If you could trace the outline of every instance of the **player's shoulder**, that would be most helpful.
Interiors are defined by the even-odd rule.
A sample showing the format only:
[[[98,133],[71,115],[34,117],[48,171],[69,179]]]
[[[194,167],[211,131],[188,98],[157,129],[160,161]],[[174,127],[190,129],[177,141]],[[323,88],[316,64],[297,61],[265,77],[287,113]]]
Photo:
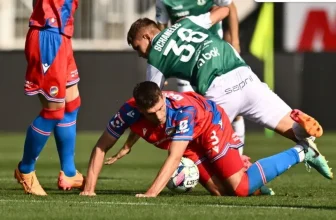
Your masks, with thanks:
[[[133,97],[129,99],[123,104],[129,106],[133,108],[137,108],[136,107],[135,99]]]
[[[193,107],[193,104],[191,100],[190,99],[190,94],[188,93],[181,93],[173,91],[163,91],[163,95],[169,100],[168,105],[170,105],[171,108],[178,109],[188,107]]]
[[[136,105],[134,98],[130,98],[132,99],[127,100],[122,106],[119,111],[119,114],[122,115],[123,119],[128,121],[129,123],[133,123],[138,120],[141,114],[139,110]]]

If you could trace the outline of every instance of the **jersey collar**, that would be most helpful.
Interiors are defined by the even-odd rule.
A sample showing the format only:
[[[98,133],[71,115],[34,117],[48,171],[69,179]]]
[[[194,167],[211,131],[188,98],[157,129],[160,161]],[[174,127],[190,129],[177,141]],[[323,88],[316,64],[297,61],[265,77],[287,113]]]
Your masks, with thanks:
[[[160,34],[160,32],[158,33],[153,37],[151,41],[151,45],[153,45],[153,42],[156,37]]]

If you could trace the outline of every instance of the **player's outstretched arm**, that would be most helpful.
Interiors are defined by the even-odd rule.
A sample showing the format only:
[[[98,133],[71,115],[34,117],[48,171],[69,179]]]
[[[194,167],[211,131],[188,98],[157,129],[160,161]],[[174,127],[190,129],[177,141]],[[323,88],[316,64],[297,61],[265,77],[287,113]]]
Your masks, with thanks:
[[[170,19],[169,16],[169,14],[167,10],[165,4],[164,6],[163,0],[156,0],[156,19],[159,29],[162,30],[168,27],[168,23]]]
[[[169,151],[169,155],[158,174],[150,188],[149,188],[145,194],[137,194],[136,197],[156,197],[164,188],[167,184],[170,178],[173,174],[174,172],[177,168],[180,162],[184,152],[187,147],[189,143],[189,141],[172,141],[172,143]]]
[[[237,11],[237,10],[235,5],[233,1],[229,6],[229,13],[228,20],[230,37],[230,41],[227,41],[238,51],[236,52],[240,53],[240,49],[239,32],[239,23]]]
[[[211,11],[204,14],[198,15],[200,16],[190,16],[186,18],[188,18],[196,24],[206,29],[208,29],[215,24],[221,21],[226,17],[229,15],[229,8],[225,6],[221,7],[213,7]]]
[[[89,164],[84,190],[80,193],[80,195],[87,196],[95,196],[95,189],[98,177],[100,172],[103,165],[105,155],[113,146],[117,141],[117,139],[109,134],[106,130],[104,132],[99,139],[96,144],[92,151]]]
[[[113,156],[106,159],[105,164],[106,165],[110,165],[114,163],[118,160],[120,159],[131,152],[131,149],[138,140],[139,140],[140,136],[131,131],[125,143],[118,153]]]
[[[221,21],[229,15],[230,11],[229,7],[216,7],[211,10],[210,15],[211,25],[213,25]]]

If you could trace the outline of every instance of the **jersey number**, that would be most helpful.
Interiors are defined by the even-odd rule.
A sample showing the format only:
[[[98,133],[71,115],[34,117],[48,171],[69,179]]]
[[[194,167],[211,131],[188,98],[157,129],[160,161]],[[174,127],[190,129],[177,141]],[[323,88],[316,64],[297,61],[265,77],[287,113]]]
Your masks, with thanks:
[[[183,96],[178,94],[172,93],[164,93],[166,97],[173,99],[177,101],[179,101],[183,99]]]
[[[211,144],[214,146],[218,144],[219,143],[219,139],[216,133],[217,132],[213,130],[211,134],[210,140],[211,138],[212,142]]]
[[[187,51],[189,53],[186,55],[182,55],[180,59],[181,62],[188,62],[191,58],[195,51],[195,47],[193,45],[189,44],[182,45],[178,46],[176,41],[173,39],[171,39],[168,44],[163,54],[167,56],[170,51],[172,50],[175,55],[180,56],[183,51]],[[180,28],[177,32],[177,34],[182,41],[190,43],[191,42],[196,43],[200,43],[204,41],[208,36],[207,34],[200,32],[194,31],[190,29],[182,28]]]

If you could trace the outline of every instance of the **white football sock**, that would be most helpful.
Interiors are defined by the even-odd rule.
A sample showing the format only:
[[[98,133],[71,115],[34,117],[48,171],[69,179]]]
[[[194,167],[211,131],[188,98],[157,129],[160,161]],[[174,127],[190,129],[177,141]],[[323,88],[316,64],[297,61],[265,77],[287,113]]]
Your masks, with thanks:
[[[232,126],[237,136],[238,136],[242,143],[246,142],[245,141],[245,125],[243,117],[239,117],[239,119],[232,122]],[[243,153],[243,147],[242,147],[238,149],[241,156]]]
[[[300,145],[295,145],[297,146],[293,147],[298,153],[300,162],[302,162],[303,161],[305,157],[304,148]]]

